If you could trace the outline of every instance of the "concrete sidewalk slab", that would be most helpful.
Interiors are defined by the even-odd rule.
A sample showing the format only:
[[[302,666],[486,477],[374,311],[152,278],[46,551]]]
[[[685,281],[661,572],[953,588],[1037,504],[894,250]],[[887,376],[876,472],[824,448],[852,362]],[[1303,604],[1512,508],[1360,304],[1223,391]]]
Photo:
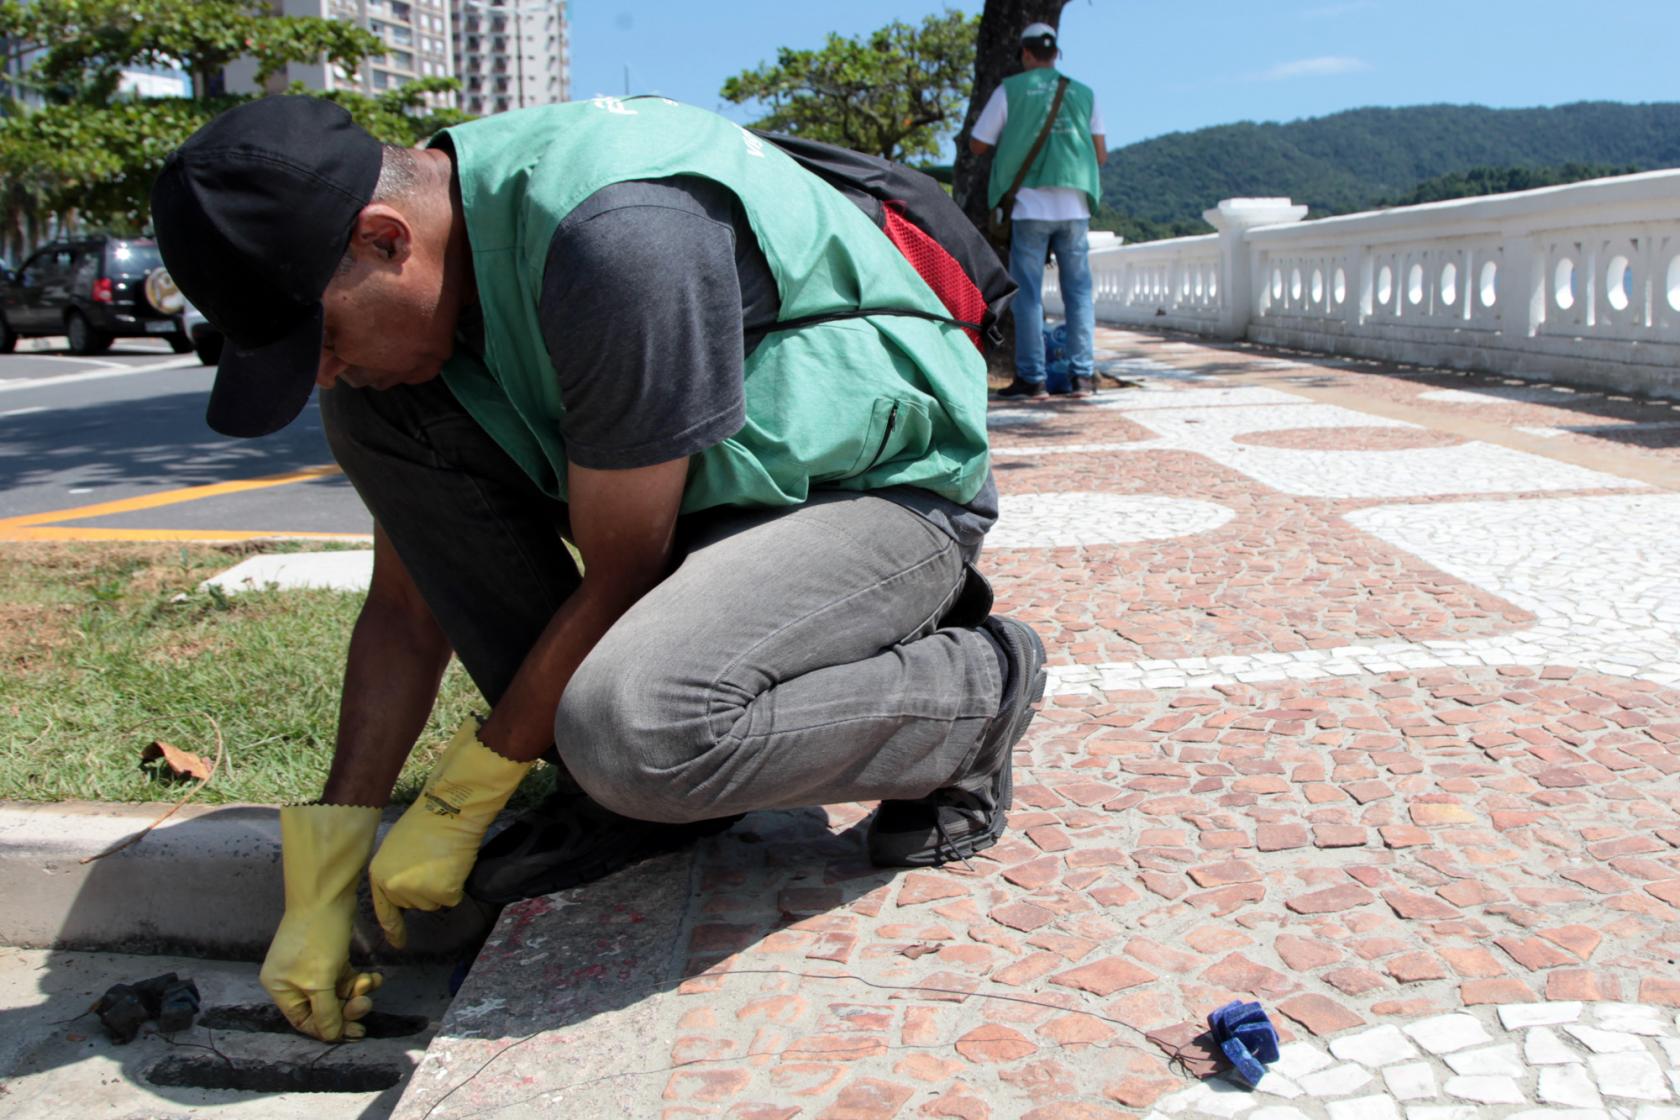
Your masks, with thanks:
[[[118,846],[157,819],[169,806],[72,803],[45,805],[0,802],[0,941],[1,946],[154,952],[180,951],[235,960],[261,960],[282,913],[282,891],[278,814],[272,806],[185,807],[134,845],[84,864],[83,860]],[[452,957],[474,946],[495,915],[470,903],[447,913],[414,915],[410,923],[411,955]],[[355,948],[360,954],[387,955],[363,882]],[[398,811],[387,812],[383,828],[395,821]]]
[[[95,1116],[137,1118],[214,1117],[224,1120],[311,1120],[328,1115],[377,1120],[390,1114],[448,1003],[448,966],[413,966],[389,971],[377,998],[378,1025],[395,1033],[345,1046],[328,1046],[297,1034],[268,1015],[268,1000],[249,964],[190,958],[37,950],[0,950],[0,1111],[11,1120],[83,1120]],[[120,1046],[108,1038],[96,1016],[82,1014],[111,984],[137,981],[172,971],[195,982],[201,997],[201,1016],[192,1028],[165,1038],[149,1022],[134,1041]],[[242,1078],[252,1083],[293,1081],[320,1091],[265,1091],[201,1087]]]
[[[373,559],[372,549],[255,555],[205,581],[200,587],[215,586],[229,595],[251,590],[323,589],[353,592],[365,591],[371,579]]]

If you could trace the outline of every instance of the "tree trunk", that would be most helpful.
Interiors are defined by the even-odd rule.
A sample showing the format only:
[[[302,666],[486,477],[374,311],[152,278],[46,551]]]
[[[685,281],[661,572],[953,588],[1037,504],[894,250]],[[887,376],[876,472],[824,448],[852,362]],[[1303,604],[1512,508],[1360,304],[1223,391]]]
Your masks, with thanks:
[[[1060,13],[1069,0],[985,0],[978,36],[971,99],[958,140],[953,174],[953,197],[969,217],[981,230],[987,226],[987,187],[991,165],[991,154],[981,157],[973,155],[968,147],[971,132],[988,99],[1004,78],[1021,71],[1020,33],[1033,22],[1044,22],[1059,28]],[[994,374],[1006,376],[1013,370],[1014,318],[1007,314],[999,325],[1005,342],[990,355]]]
[[[976,225],[984,229],[986,216],[986,188],[991,162],[990,155],[976,158],[968,148],[970,134],[986,102],[1003,79],[1020,71],[1020,32],[1033,22],[1044,22],[1059,28],[1059,16],[1069,0],[985,0],[978,36],[971,100],[957,142],[957,152],[953,175],[953,195]]]

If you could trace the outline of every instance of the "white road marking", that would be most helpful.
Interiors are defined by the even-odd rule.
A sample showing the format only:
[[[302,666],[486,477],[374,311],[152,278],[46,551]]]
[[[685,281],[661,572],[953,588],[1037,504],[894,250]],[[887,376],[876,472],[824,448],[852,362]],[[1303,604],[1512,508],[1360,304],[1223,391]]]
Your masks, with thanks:
[[[25,389],[43,388],[72,383],[193,367],[201,364],[196,356],[188,355],[139,366],[116,366],[112,368],[91,370],[36,379],[22,379],[0,383],[0,393]]]

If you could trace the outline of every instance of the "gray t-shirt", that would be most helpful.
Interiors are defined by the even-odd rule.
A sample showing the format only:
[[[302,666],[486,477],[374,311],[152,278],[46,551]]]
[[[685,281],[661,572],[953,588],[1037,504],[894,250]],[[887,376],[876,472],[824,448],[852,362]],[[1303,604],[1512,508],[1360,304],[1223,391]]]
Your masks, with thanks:
[[[565,412],[561,428],[570,460],[594,469],[627,469],[691,456],[737,433],[745,422],[743,363],[780,312],[774,277],[734,194],[710,180],[685,176],[615,184],[597,191],[565,217],[551,239],[540,302],[544,338],[558,378]],[[982,491],[965,508],[925,490],[897,486],[877,493],[928,518],[955,539],[971,561],[997,515],[996,485],[989,474]]]

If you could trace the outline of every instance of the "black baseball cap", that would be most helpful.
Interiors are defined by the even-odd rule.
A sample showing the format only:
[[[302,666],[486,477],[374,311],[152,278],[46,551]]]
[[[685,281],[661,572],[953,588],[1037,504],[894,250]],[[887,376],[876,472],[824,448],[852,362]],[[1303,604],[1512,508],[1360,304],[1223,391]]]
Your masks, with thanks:
[[[208,425],[226,436],[261,436],[280,429],[296,417],[308,400],[320,363],[323,328],[322,296],[347,248],[357,215],[374,195],[382,163],[381,144],[353,122],[347,110],[327,100],[306,96],[273,96],[238,105],[210,120],[168,157],[150,195],[153,224],[163,260],[179,289],[224,336],[224,345],[207,412]]]

